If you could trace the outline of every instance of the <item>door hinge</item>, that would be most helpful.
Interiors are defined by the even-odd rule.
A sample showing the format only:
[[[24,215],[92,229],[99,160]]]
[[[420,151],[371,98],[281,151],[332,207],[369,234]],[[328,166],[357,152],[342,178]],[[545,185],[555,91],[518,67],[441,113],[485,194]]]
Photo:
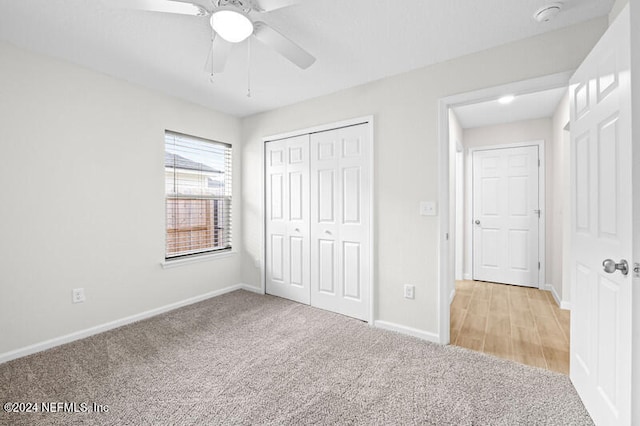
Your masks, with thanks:
[[[541,210],[539,209],[535,209],[534,212],[535,215],[536,213],[539,219],[541,216]]]
[[[538,270],[542,269],[541,268],[541,262],[538,262]]]
[[[542,166],[541,165],[541,161],[542,160],[538,159],[538,167]]]

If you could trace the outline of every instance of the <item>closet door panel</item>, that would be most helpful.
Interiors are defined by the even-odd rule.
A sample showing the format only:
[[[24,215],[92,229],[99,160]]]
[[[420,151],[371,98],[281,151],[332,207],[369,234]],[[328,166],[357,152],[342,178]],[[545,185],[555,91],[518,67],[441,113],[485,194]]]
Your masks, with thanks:
[[[370,258],[369,253],[369,189],[370,157],[367,125],[357,125],[311,135],[311,203],[313,207],[311,211],[311,305],[365,320],[369,319]]]
[[[317,258],[318,263],[316,268],[317,274],[318,292],[332,296],[335,296],[335,241],[322,238],[317,241],[318,245]]]
[[[335,224],[335,219],[336,215],[335,208],[335,183],[336,181],[335,170],[331,169],[318,169],[315,174],[317,177],[317,198],[315,198],[316,204],[318,211],[318,222],[329,225]]]
[[[284,221],[284,181],[282,173],[274,172],[270,177],[270,181],[268,186],[268,192],[270,199],[270,206],[271,208],[269,217],[274,221]]]
[[[280,283],[284,283],[285,279],[284,270],[284,262],[285,252],[284,235],[280,234],[272,233],[270,240],[269,250],[271,254],[269,263],[270,265],[271,279],[276,282]]]
[[[294,236],[289,237],[289,260],[288,264],[290,268],[289,272],[290,282],[292,286],[305,287],[305,281],[304,274],[307,269],[304,264],[305,262],[305,242],[304,238]]]
[[[267,293],[308,304],[310,303],[310,282],[309,197],[309,135],[265,143],[265,168],[266,244],[266,267],[265,276]]]
[[[344,297],[357,301],[361,300],[362,285],[360,277],[360,272],[362,268],[361,261],[361,245],[359,242],[343,241],[342,255],[343,272],[342,280],[344,284]]]
[[[360,191],[361,187],[361,167],[347,167],[342,170],[342,182],[343,186],[342,191],[343,198],[342,203],[342,224],[360,224],[361,220],[361,195]]]

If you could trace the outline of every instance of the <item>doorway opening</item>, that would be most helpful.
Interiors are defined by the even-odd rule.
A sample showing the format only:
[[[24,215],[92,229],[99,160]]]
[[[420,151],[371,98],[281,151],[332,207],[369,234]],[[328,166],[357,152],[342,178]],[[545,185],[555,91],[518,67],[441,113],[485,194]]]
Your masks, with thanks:
[[[451,239],[442,239],[446,245],[441,287],[448,300],[441,300],[441,335],[449,337],[442,343],[449,343],[527,364],[569,374],[569,310],[569,295],[563,282],[563,226],[566,209],[564,191],[568,189],[568,140],[565,128],[569,120],[568,85],[569,73],[555,75],[447,98],[441,101],[441,129],[447,129],[446,140],[441,140],[441,161],[449,166],[444,175],[446,190],[441,185],[441,205],[449,207],[442,217],[442,229],[451,233]],[[512,104],[503,104],[497,100],[508,94],[514,96]]]

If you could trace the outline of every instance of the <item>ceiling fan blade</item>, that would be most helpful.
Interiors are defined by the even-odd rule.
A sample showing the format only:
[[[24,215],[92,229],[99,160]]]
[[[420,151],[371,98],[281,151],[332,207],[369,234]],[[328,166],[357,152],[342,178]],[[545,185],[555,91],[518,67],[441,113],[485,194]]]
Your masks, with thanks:
[[[211,15],[209,11],[203,7],[197,4],[171,0],[110,0],[106,3],[113,7],[140,10],[180,14],[195,16],[206,16]]]
[[[307,69],[315,62],[316,58],[292,41],[270,26],[263,22],[258,21],[254,23],[254,36],[264,44],[273,49],[302,69]]]
[[[261,12],[270,12],[270,11],[286,7],[291,6],[300,2],[300,0],[254,0],[257,7]]]
[[[215,74],[224,72],[229,55],[233,44],[224,40],[222,37],[217,35],[213,41],[205,67],[205,71]]]

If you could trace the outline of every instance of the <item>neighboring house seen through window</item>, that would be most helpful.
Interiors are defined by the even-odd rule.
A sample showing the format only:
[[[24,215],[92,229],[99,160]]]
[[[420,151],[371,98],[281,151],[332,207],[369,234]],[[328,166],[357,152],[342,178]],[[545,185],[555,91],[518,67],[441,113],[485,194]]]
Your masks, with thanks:
[[[231,249],[231,203],[232,199],[231,176],[231,145],[168,131],[165,131],[165,176],[166,210],[166,247],[165,258],[169,259],[223,250]]]

